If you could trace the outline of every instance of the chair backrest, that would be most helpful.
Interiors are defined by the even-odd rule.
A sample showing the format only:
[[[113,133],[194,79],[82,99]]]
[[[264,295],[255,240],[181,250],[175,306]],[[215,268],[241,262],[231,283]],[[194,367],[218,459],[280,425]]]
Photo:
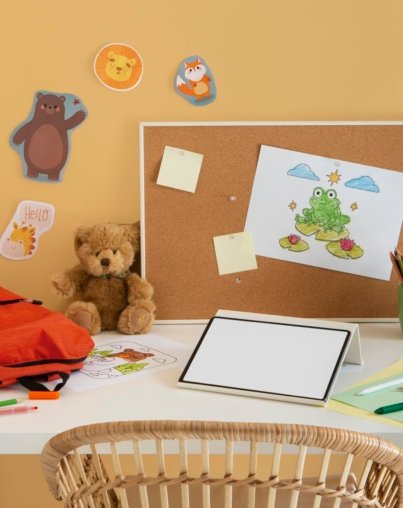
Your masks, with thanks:
[[[42,453],[43,471],[51,492],[56,499],[64,500],[66,507],[117,508],[253,508],[295,507],[330,508],[367,506],[377,508],[403,508],[403,453],[399,447],[375,436],[341,429],[293,424],[213,422],[201,421],[124,421],[81,426],[55,435],[45,446]]]

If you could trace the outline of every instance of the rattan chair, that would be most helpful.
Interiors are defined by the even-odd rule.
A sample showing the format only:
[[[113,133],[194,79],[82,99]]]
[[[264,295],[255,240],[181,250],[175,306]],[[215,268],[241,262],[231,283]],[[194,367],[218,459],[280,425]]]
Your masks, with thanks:
[[[43,471],[51,492],[56,499],[63,500],[66,507],[115,508],[253,508],[295,507],[329,508],[366,506],[377,508],[401,508],[403,503],[403,461],[402,450],[393,444],[371,435],[333,428],[286,424],[206,422],[198,421],[127,421],[82,426],[61,433],[49,440],[42,452]]]

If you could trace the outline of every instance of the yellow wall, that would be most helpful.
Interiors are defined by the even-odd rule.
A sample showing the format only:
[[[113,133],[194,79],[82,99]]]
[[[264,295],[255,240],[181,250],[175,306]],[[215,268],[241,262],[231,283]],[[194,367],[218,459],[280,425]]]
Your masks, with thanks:
[[[403,3],[399,0],[208,0],[198,2],[173,0],[69,1],[62,5],[49,0],[2,3],[0,34],[2,51],[2,105],[0,117],[0,149],[1,199],[0,234],[6,229],[19,202],[27,199],[53,203],[57,209],[54,228],[40,237],[38,253],[29,260],[12,261],[0,256],[1,285],[25,295],[42,299],[47,306],[61,310],[65,303],[51,293],[50,275],[74,264],[73,235],[77,225],[104,222],[131,222],[140,217],[139,196],[138,127],[139,121],[268,120],[401,120],[403,110]],[[19,156],[9,145],[9,134],[29,114],[35,92],[40,89],[77,94],[90,112],[87,120],[72,132],[70,157],[62,183],[40,183],[23,177]],[[101,85],[93,74],[93,60],[99,49],[108,42],[125,42],[138,50],[144,60],[144,76],[139,86],[129,92],[114,92]],[[193,107],[175,93],[172,84],[178,64],[184,57],[200,53],[214,73],[218,94],[216,101],[206,107]]]
[[[56,221],[52,230],[41,237],[37,254],[29,260],[13,261],[0,257],[0,284],[12,290],[41,299],[51,308],[63,308],[63,302],[50,293],[51,274],[74,264],[73,233],[78,225],[108,221],[129,222],[139,218],[138,122],[142,121],[263,120],[401,120],[403,111],[403,3],[399,0],[208,0],[200,2],[172,0],[121,0],[117,2],[86,0],[65,2],[20,0],[2,2],[0,19],[2,99],[0,118],[0,161],[1,195],[0,235],[7,226],[19,202],[28,199],[53,203],[56,208]],[[88,119],[73,132],[70,158],[62,184],[41,183],[23,178],[19,158],[8,142],[10,133],[29,113],[35,91],[40,89],[78,94],[89,111]],[[124,42],[137,49],[144,60],[144,76],[139,86],[130,92],[114,92],[102,86],[92,72],[93,60],[99,49],[108,42]],[[210,106],[196,108],[191,106],[174,92],[172,84],[177,66],[184,57],[197,53],[206,59],[216,78],[218,97]],[[24,461],[26,471],[14,468],[17,484],[10,484],[4,472],[10,470],[10,460],[0,460],[0,480],[4,506],[26,507],[25,493],[29,492],[31,499],[41,500],[45,485],[36,483],[39,464],[37,456],[34,464]]]
[[[6,508],[25,508],[29,507],[52,508],[62,508],[62,504],[54,499],[50,493],[42,471],[40,457],[36,455],[21,455],[17,456],[3,455],[0,459],[0,506]],[[292,478],[294,474],[296,465],[296,455],[283,456],[280,472],[282,479]],[[322,455],[313,455],[307,458],[304,468],[304,477],[317,475],[321,464]],[[249,463],[249,456],[234,455],[234,477],[241,477],[247,474]],[[211,456],[210,472],[218,477],[222,476],[225,467],[224,456]],[[333,456],[329,468],[329,474],[336,474],[344,467],[345,455]],[[157,458],[153,456],[143,456],[146,474],[157,475]],[[166,460],[166,470],[168,475],[177,475],[179,458],[167,455]],[[188,458],[189,472],[197,477],[200,473],[200,457],[190,456]],[[271,461],[271,455],[259,459],[262,466],[262,478],[266,477]],[[124,470],[130,470],[133,466],[133,457],[128,455],[120,457]],[[352,471],[359,477],[363,462],[357,458],[354,463]],[[110,462],[110,457],[104,457],[104,462],[107,467]]]

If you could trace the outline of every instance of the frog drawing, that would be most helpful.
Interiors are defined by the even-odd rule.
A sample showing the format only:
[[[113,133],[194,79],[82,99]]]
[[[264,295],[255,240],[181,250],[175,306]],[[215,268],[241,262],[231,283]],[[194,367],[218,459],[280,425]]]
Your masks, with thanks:
[[[309,201],[311,208],[304,208],[302,211],[302,215],[297,214],[295,218],[296,224],[317,225],[325,231],[333,231],[340,234],[343,230],[345,225],[350,222],[350,216],[341,213],[340,208],[340,201],[337,197],[337,192],[333,189],[324,190],[322,187],[316,187]]]

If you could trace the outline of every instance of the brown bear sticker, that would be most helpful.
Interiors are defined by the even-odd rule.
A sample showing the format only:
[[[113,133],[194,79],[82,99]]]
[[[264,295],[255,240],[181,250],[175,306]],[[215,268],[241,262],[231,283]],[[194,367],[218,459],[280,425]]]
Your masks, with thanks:
[[[25,121],[16,127],[11,136],[10,143],[13,148],[17,150],[22,160],[24,176],[43,181],[62,181],[62,173],[67,161],[69,153],[70,131],[83,122],[87,115],[87,111],[78,97],[71,94],[61,94],[41,91],[36,94],[31,113]]]

